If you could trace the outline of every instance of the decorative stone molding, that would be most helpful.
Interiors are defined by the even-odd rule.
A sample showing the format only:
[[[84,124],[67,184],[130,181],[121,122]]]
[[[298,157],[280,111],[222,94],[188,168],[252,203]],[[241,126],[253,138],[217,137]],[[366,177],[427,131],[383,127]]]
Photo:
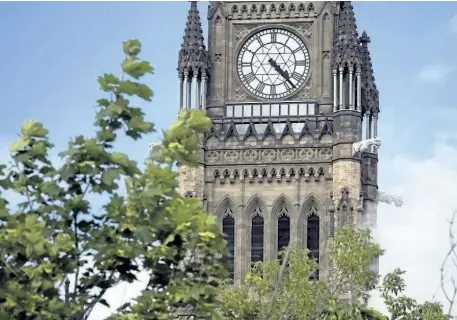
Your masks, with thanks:
[[[312,24],[310,23],[304,23],[306,24],[302,24],[298,25],[296,29],[302,34],[305,38],[310,39],[312,35]]]
[[[239,41],[245,37],[252,29],[253,28],[248,28],[247,26],[243,25],[235,25],[234,30],[234,36],[235,40]]]
[[[214,182],[219,182],[220,184],[240,182],[257,183],[286,182],[296,181],[313,182],[319,182],[325,179],[331,179],[331,175],[326,168],[322,167],[302,166],[298,167],[279,167],[259,168],[253,167],[241,169],[233,169],[232,167],[215,169],[207,175],[207,180]]]
[[[209,164],[223,163],[227,162],[231,163],[239,160],[243,160],[247,162],[262,161],[273,162],[271,163],[280,162],[327,161],[332,159],[332,148],[286,148],[274,150],[275,149],[256,149],[252,148],[247,150],[229,150],[225,151],[217,150],[210,150],[206,152],[206,159]]]
[[[307,100],[312,98],[311,90],[312,84],[311,75],[310,75],[303,89],[299,92],[297,96],[298,100]]]
[[[233,93],[233,100],[238,102],[245,101],[247,96],[245,92],[240,88],[236,88]]]

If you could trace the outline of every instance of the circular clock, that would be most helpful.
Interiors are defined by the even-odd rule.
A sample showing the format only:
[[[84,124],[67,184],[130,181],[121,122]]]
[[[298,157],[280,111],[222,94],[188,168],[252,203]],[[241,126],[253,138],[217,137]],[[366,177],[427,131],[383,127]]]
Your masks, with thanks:
[[[290,95],[298,90],[304,83],[309,73],[310,67],[310,61],[309,52],[303,40],[294,33],[286,29],[278,28],[268,28],[260,31],[254,34],[247,39],[242,46],[238,55],[237,62],[237,72],[241,81],[248,91],[260,98],[269,99],[279,99]]]

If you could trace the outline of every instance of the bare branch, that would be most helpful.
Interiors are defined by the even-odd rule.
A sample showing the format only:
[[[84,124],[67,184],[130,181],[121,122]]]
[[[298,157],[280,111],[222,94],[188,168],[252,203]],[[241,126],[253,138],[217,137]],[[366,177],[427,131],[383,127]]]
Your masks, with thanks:
[[[457,258],[457,254],[456,250],[457,244],[453,232],[454,221],[455,221],[457,215],[457,211],[455,211],[449,224],[449,232],[450,248],[444,258],[440,270],[440,282],[441,290],[443,293],[445,298],[449,304],[447,315],[451,316],[453,308],[457,294],[457,284],[452,276],[450,281],[445,281],[445,268],[448,260],[451,260],[455,268],[457,266],[456,262]],[[452,292],[450,292],[445,288],[445,284],[450,282],[452,283]]]

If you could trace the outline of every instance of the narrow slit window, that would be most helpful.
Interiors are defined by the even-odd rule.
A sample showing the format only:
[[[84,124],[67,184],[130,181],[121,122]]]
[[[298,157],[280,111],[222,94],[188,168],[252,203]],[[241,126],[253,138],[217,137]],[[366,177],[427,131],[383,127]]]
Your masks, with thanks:
[[[234,276],[234,266],[235,244],[235,221],[233,217],[231,216],[226,216],[223,220],[223,231],[225,238],[227,242],[230,265],[229,270],[230,276],[232,280]]]
[[[263,248],[264,236],[264,219],[260,214],[256,213],[252,219],[251,250],[251,263],[253,264],[259,261],[263,261],[264,247]]]
[[[278,249],[278,254],[288,246],[290,241],[290,219],[287,215],[286,212],[282,212],[278,219],[278,231],[277,235],[278,237],[277,242],[278,246],[277,251]]]
[[[312,213],[309,216],[307,220],[307,248],[310,252],[309,253],[309,258],[315,261],[319,266],[319,232],[320,224],[319,217],[314,213],[316,210],[313,206],[311,209]],[[319,269],[317,269],[315,273],[311,276],[311,280],[319,280]]]

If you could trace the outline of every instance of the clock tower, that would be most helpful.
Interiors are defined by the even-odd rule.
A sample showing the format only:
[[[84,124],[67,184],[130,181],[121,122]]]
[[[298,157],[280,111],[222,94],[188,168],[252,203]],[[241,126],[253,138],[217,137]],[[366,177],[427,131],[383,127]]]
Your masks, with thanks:
[[[310,257],[318,262],[319,270],[313,277],[331,278],[332,264],[327,254],[336,228],[346,224],[373,227],[376,221],[377,177],[378,154],[374,148],[357,155],[353,154],[353,143],[377,137],[377,123],[379,111],[378,92],[375,84],[368,45],[370,40],[365,32],[359,37],[352,2],[329,2],[271,1],[229,2],[213,1],[208,8],[208,44],[205,44],[196,1],[191,3],[178,65],[180,107],[205,109],[212,120],[212,127],[202,140],[201,160],[197,168],[179,167],[180,191],[187,196],[199,197],[208,213],[214,215],[226,235],[232,259],[231,274],[236,285],[242,284],[252,262],[276,259],[279,251],[290,243],[300,245],[310,250]]]

